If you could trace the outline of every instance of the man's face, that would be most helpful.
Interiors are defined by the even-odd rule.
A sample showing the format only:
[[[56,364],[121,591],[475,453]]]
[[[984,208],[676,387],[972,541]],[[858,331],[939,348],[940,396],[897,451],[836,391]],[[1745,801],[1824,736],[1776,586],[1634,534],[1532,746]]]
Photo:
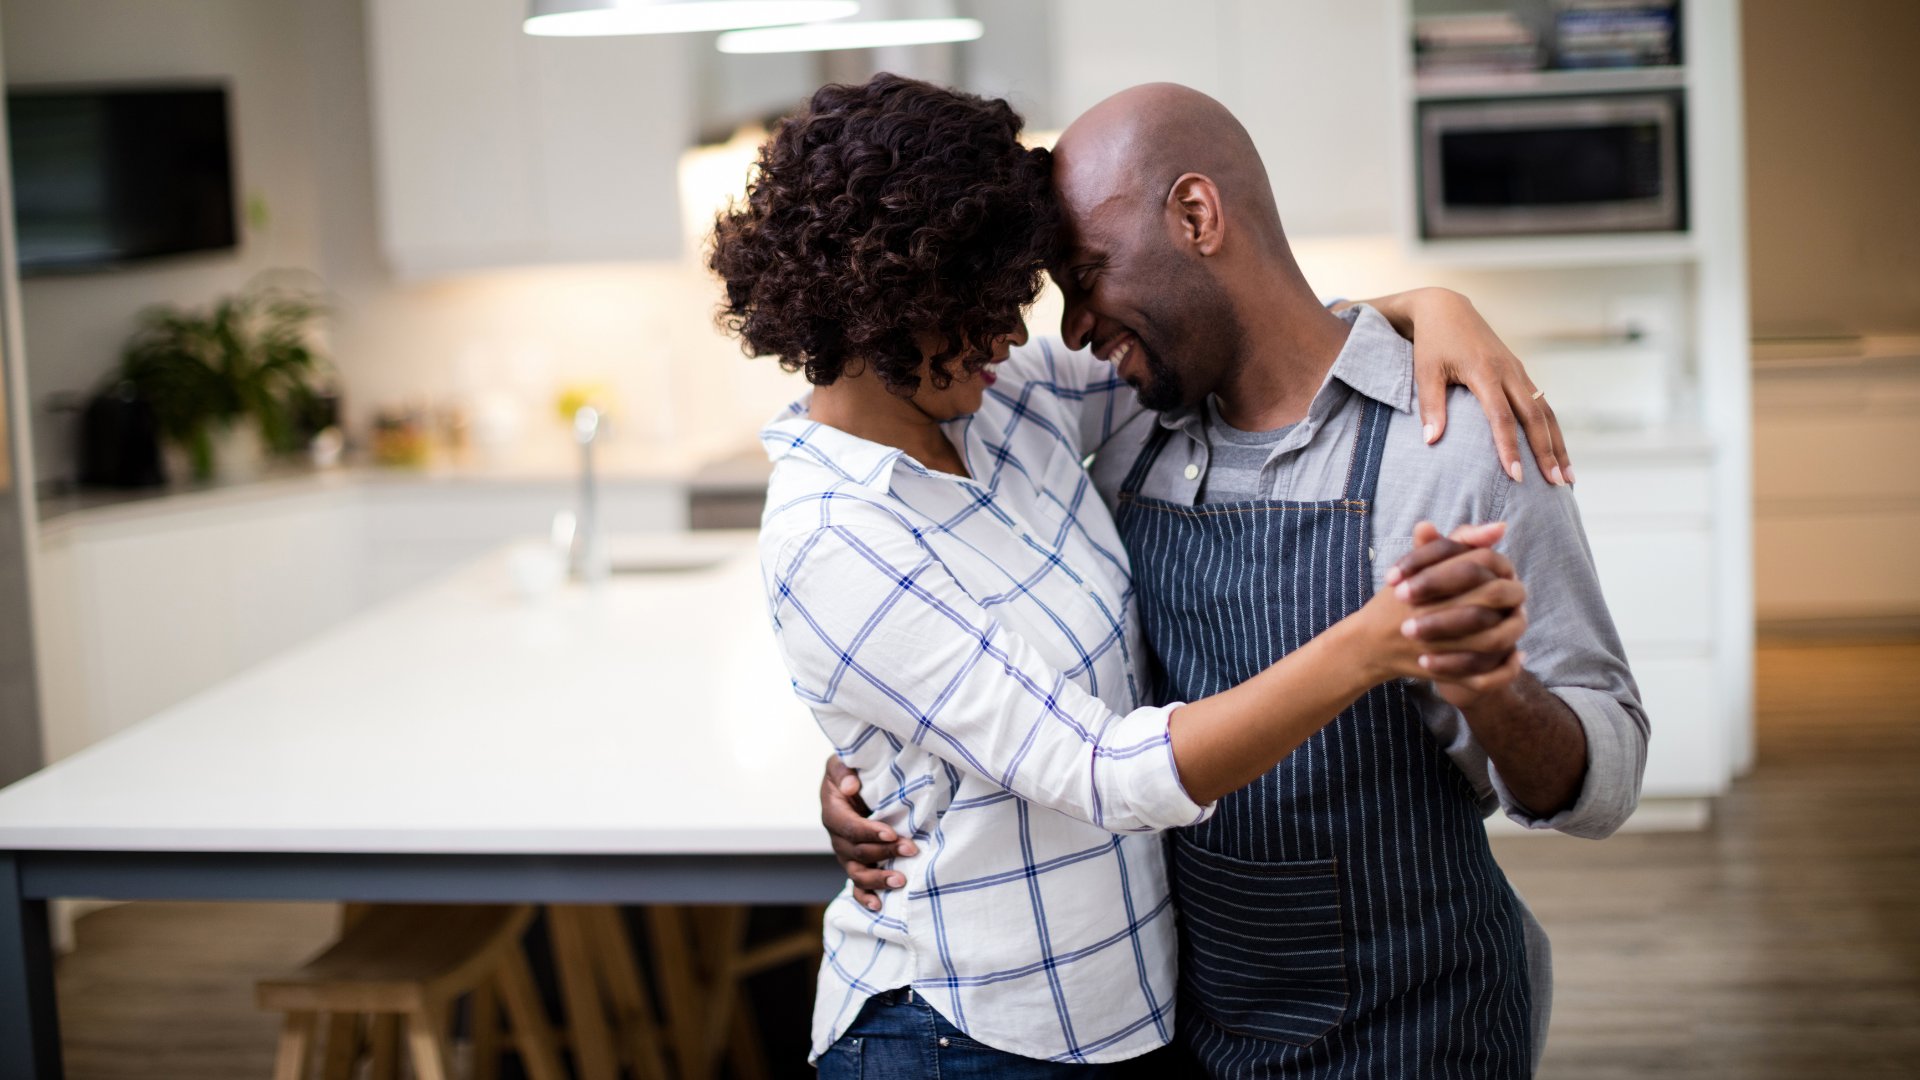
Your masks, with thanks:
[[[1128,187],[1069,167],[1057,171],[1057,184],[1065,219],[1061,251],[1049,271],[1066,299],[1060,332],[1068,348],[1091,347],[1096,356],[1116,365],[1116,374],[1134,388],[1145,406],[1162,411],[1200,402],[1218,387],[1238,354],[1238,324],[1229,299],[1199,258],[1179,248],[1177,227],[1161,198]]]

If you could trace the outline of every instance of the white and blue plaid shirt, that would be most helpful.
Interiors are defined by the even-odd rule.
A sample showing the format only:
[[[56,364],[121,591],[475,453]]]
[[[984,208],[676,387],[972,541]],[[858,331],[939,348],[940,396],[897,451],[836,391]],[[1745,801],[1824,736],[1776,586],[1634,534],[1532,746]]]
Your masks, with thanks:
[[[1130,1059],[1168,1041],[1174,1025],[1176,946],[1162,843],[1155,831],[1197,822],[1212,811],[1188,798],[1173,763],[1165,707],[1146,707],[1134,664],[1144,654],[1125,550],[1082,464],[1109,424],[1116,383],[1107,364],[1039,342],[1013,352],[977,414],[947,424],[973,479],[931,471],[901,452],[809,420],[805,397],[761,432],[774,467],[760,542],[769,609],[794,686],[843,760],[858,771],[875,818],[917,841],[921,853],[892,863],[908,880],[872,913],[843,893],[828,910],[811,1051],[816,1059],[846,1031],[872,993],[909,985],[953,1024],[988,1046],[1031,1057],[1091,1063]]]

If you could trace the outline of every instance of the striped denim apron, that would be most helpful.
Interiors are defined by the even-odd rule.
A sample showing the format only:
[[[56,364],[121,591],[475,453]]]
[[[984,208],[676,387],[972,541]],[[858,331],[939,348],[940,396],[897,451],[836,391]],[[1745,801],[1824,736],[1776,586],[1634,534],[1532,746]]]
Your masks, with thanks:
[[[1256,782],[1222,799],[1210,821],[1171,834],[1170,853],[1181,929],[1179,1039],[1208,1075],[1222,1077],[1526,1077],[1531,1067],[1530,998],[1519,904],[1490,851],[1474,791],[1427,730],[1404,681],[1378,685]],[[1122,487],[1116,517],[1132,560],[1146,630],[1158,662],[1159,701],[1194,701],[1245,681],[1365,603],[1372,593],[1369,515],[1392,409],[1370,400],[1355,443],[1343,499],[1324,502],[1255,501],[1188,506],[1140,497],[1137,491],[1172,432],[1158,427]]]

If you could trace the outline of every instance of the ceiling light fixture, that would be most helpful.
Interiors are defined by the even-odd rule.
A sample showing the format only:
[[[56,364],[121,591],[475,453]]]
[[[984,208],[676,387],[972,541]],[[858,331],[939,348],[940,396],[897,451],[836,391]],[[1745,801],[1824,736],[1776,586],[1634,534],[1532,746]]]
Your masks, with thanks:
[[[858,0],[530,0],[529,14],[522,27],[526,33],[538,36],[598,36],[703,32],[804,23],[817,25],[856,14],[860,7]]]
[[[978,19],[956,17],[950,0],[866,0],[859,15],[845,20],[740,30],[722,34],[716,43],[720,52],[732,54],[756,54],[875,48],[973,41],[981,37],[985,29]]]

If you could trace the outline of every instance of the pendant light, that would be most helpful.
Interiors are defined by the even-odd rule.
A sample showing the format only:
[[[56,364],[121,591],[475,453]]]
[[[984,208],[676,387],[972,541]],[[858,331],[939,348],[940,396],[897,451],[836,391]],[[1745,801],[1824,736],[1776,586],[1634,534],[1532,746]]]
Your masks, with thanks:
[[[720,52],[734,54],[777,53],[876,48],[973,41],[983,36],[983,24],[977,19],[957,17],[952,0],[864,0],[860,14],[848,19],[738,30],[722,34],[716,43]]]
[[[803,23],[818,24],[856,14],[860,6],[857,0],[530,0],[529,13],[522,27],[526,33],[539,36],[595,36],[702,32]]]

